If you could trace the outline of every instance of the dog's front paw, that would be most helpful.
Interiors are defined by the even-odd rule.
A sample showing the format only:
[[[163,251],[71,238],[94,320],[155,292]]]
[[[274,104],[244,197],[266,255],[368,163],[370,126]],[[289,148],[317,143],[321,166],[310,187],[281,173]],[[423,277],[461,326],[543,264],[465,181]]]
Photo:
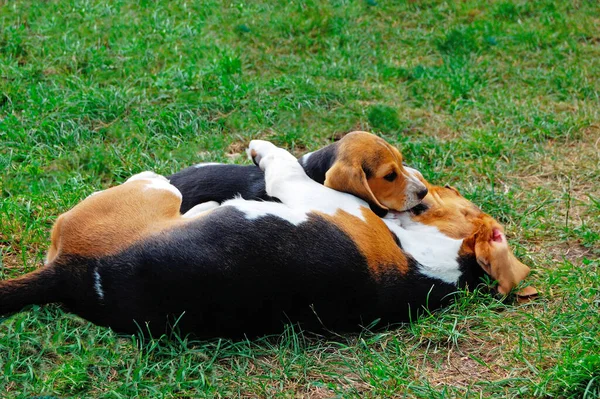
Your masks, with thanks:
[[[264,169],[264,166],[261,166],[261,161],[266,158],[269,154],[273,154],[278,148],[273,144],[267,141],[261,140],[252,140],[249,145],[247,152],[250,159],[258,166]]]

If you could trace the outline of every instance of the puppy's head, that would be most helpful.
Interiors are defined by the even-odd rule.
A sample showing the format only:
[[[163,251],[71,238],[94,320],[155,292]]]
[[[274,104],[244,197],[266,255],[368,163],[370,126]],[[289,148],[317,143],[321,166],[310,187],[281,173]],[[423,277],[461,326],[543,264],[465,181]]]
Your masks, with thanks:
[[[527,277],[530,271],[529,267],[519,261],[510,249],[502,225],[461,195],[453,186],[435,186],[428,183],[421,177],[422,181],[428,186],[428,193],[420,206],[412,211],[411,220],[436,227],[444,234],[452,238],[464,240],[461,250],[463,255],[473,255],[481,268],[490,276],[498,282],[498,293],[507,294]],[[516,294],[521,297],[533,297],[538,292],[532,287],[527,287]]]
[[[398,150],[379,137],[366,132],[352,132],[343,137],[337,144],[337,152],[335,161],[325,175],[325,186],[341,191],[353,194],[370,203],[372,207],[382,211],[392,210],[403,211],[418,205],[428,192],[424,183],[420,181],[413,171],[405,168],[402,162],[402,156]]]

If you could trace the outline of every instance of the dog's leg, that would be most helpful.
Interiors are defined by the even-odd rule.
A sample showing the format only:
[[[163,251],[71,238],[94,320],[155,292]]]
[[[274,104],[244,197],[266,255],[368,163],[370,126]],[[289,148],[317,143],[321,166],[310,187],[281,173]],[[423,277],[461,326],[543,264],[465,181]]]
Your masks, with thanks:
[[[139,180],[151,180],[156,179],[166,182],[164,183],[169,183],[169,180],[167,178],[152,171],[144,171],[133,175],[126,180],[126,182],[129,182]]]
[[[250,157],[265,173],[266,191],[268,195],[278,198],[282,203],[293,208],[306,211],[314,210],[332,214],[338,209],[342,209],[357,216],[362,218],[360,207],[368,207],[367,203],[351,195],[333,190],[318,183],[309,178],[300,164],[295,157],[285,150],[277,147],[270,142],[259,140],[252,140],[247,151]]]
[[[284,203],[288,204],[288,199],[293,202],[293,197],[290,192],[286,189],[286,185],[312,182],[294,156],[285,150],[276,146],[268,141],[258,140],[252,140],[247,151],[252,161],[262,169],[265,173],[266,192],[270,195],[274,195]]]
[[[144,181],[148,183],[144,186],[140,194],[149,189],[153,189],[166,191],[176,195],[178,200],[177,207],[180,207],[182,199],[181,193],[175,186],[171,184],[167,178],[151,171],[146,171],[137,174],[129,178],[124,184],[139,181]],[[181,215],[184,218],[188,219],[197,217],[206,212],[221,205],[215,201],[206,201],[208,202],[201,203],[188,210],[185,214]],[[166,206],[162,202],[159,206]]]
[[[170,192],[179,198],[180,202],[182,198],[181,192],[175,187],[171,184],[167,178],[161,175],[155,173],[151,171],[145,171],[132,176],[123,183],[124,184],[137,181],[147,181],[149,184],[144,188],[151,189],[164,190]]]

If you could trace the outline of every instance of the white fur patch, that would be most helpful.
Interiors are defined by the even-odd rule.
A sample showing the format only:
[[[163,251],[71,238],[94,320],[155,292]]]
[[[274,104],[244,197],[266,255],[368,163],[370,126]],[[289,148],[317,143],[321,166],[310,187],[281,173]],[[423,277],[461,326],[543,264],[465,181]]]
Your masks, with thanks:
[[[413,221],[402,223],[404,216],[400,215],[400,218],[384,218],[384,222],[387,224],[391,231],[395,233],[400,241],[403,250],[411,255],[419,264],[419,271],[426,276],[444,281],[444,282],[456,285],[461,274],[458,261],[459,250],[462,244],[463,240],[452,239],[441,233],[435,226],[429,226]],[[409,220],[410,217],[404,213]]]
[[[145,171],[134,175],[125,181],[128,182],[139,180],[144,180],[161,179],[167,182],[169,182],[169,180],[165,177],[154,172],[150,171]]]
[[[236,198],[223,203],[222,206],[232,206],[243,212],[248,220],[254,220],[261,217],[274,216],[287,221],[296,226],[308,220],[308,214],[312,212],[317,211],[331,216],[335,215],[338,211],[342,210],[365,222],[361,207],[355,203],[345,204],[337,198],[330,201],[325,201],[320,197],[318,206],[294,206],[293,208],[283,203],[252,201],[244,200],[240,198]],[[365,207],[368,207],[365,202]],[[338,194],[342,193],[334,192]]]
[[[408,173],[403,175],[407,182],[405,191],[406,201],[405,205],[407,210],[417,205],[422,201],[416,195],[426,189],[425,185],[421,182],[419,178],[420,172],[412,168],[406,167],[404,168]]]
[[[94,288],[100,300],[104,299],[104,293],[102,287],[101,281],[101,277],[98,271],[94,269]]]
[[[182,195],[180,191],[174,186],[170,184],[168,180],[164,181],[159,179],[153,179],[143,188],[146,190],[150,189],[165,190],[170,192],[174,194],[179,198],[181,199]]]
[[[314,152],[311,152],[306,154],[301,157],[300,161],[303,166],[306,166],[308,160],[313,153]]]
[[[200,168],[208,166],[220,165],[224,165],[223,163],[211,162],[208,162],[204,163],[199,163],[193,166],[196,168]]]
[[[209,201],[197,205],[188,210],[185,214],[182,215],[182,217],[187,218],[192,218],[197,216],[206,211],[219,207],[220,205],[218,202],[214,201]]]
[[[253,220],[268,216],[273,216],[287,221],[296,226],[308,220],[308,216],[306,212],[297,210],[280,203],[255,201],[246,200],[239,198],[234,199],[223,202],[222,206],[231,206],[239,210],[245,214],[246,219]]]
[[[149,181],[144,188],[144,190],[152,189],[163,190],[169,191],[174,194],[180,199],[182,198],[182,194],[176,187],[171,184],[167,178],[161,175],[155,173],[151,171],[144,171],[133,176],[128,179],[125,183],[142,180]]]
[[[422,176],[421,172],[416,169],[404,165],[405,170],[407,170],[412,176],[418,180],[421,180],[419,179],[423,177]]]
[[[437,228],[437,227],[429,225],[414,221],[411,217],[410,212],[389,212],[383,219],[387,221],[392,219],[396,225],[398,225],[407,230],[420,232],[425,233],[437,234],[441,234]]]

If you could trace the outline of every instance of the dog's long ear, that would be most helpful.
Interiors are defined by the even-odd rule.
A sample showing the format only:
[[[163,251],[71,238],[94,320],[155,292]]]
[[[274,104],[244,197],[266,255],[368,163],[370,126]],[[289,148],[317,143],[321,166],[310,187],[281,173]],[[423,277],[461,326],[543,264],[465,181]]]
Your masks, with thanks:
[[[477,261],[484,271],[498,282],[498,292],[502,294],[507,294],[521,282],[526,278],[530,271],[530,268],[519,261],[513,254],[509,247],[501,226],[496,223],[492,220],[490,221],[482,222],[474,234],[464,240],[463,245],[474,252]],[[530,288],[528,296],[532,294],[532,290]]]
[[[389,209],[380,203],[373,193],[368,184],[367,177],[365,172],[360,165],[352,165],[338,160],[326,173],[324,185],[335,190],[352,194],[386,211]]]

